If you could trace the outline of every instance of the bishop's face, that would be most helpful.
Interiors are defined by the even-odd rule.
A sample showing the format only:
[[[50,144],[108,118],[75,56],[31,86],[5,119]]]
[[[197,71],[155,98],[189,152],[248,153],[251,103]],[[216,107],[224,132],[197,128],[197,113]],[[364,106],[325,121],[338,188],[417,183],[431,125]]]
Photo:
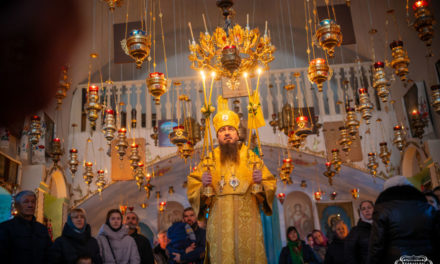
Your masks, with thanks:
[[[234,127],[230,126],[223,126],[218,130],[217,135],[219,142],[222,145],[228,144],[232,144],[237,142],[239,138],[237,130]]]

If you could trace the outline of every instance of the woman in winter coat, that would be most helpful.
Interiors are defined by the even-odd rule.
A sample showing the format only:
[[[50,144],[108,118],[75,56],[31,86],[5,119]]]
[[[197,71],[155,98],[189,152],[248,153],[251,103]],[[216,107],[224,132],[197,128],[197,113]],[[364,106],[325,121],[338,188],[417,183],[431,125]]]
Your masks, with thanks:
[[[101,255],[104,264],[140,264],[140,258],[135,240],[129,235],[126,227],[122,225],[122,213],[117,209],[112,209],[107,213],[106,222],[101,228],[97,237]]]
[[[91,236],[91,230],[86,221],[86,214],[84,209],[76,208],[69,213],[67,221],[63,228],[62,235],[56,239],[49,252],[49,263],[58,264],[74,264],[78,258],[86,256],[90,257],[93,264],[101,264],[102,262],[100,256],[99,248],[96,239]]]
[[[344,259],[344,250],[345,238],[347,237],[348,233],[348,228],[346,224],[341,220],[336,223],[335,228],[335,232],[336,234],[333,240],[328,247],[325,258],[324,263],[325,264],[344,264],[346,263]]]
[[[305,263],[314,264],[318,264],[319,262],[317,257],[311,248],[305,242],[301,240],[298,232],[295,227],[291,226],[287,229],[286,235],[287,237],[287,245],[282,249],[279,260],[279,264],[301,264]]]
[[[312,231],[312,235],[314,242],[314,244],[313,249],[317,256],[321,264],[324,261],[328,245],[328,240],[324,234],[321,232],[323,231],[317,230],[316,229]]]
[[[345,244],[345,260],[347,264],[365,264],[367,260],[368,252],[368,247],[371,229],[372,219],[374,209],[374,205],[372,201],[367,200],[361,202],[359,208],[359,212],[360,218],[357,226],[353,227],[346,239]]]

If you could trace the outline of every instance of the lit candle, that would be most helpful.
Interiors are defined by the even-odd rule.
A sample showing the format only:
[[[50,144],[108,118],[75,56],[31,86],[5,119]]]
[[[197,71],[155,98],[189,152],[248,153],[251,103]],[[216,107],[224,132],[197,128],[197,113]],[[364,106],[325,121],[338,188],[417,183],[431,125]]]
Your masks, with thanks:
[[[54,138],[53,141],[56,142],[60,142],[60,138]]]
[[[261,68],[258,68],[257,71],[258,76],[257,79],[256,94],[259,92],[259,87],[260,77],[262,73],[262,72]]]
[[[39,122],[40,118],[40,117],[36,115],[32,116],[31,120],[38,120]]]
[[[203,71],[201,71],[202,81],[203,88],[204,94],[205,106],[208,107],[208,104],[206,92],[205,77],[205,75]],[[207,110],[209,110],[208,108]]]
[[[266,37],[267,36],[268,26],[268,22],[266,19],[265,24],[265,32],[264,36]]]
[[[415,108],[412,112],[412,116],[416,117],[420,114],[418,110],[416,109]]]
[[[247,23],[246,26],[248,30],[249,28],[249,14],[247,14]]]
[[[204,24],[205,30],[205,34],[209,34],[208,31],[206,22],[205,17],[205,16],[203,13],[202,16]]]
[[[107,109],[106,112],[108,114],[114,114],[114,111],[111,109]]]
[[[93,92],[91,91],[96,92],[99,90],[99,87],[95,85],[91,85],[89,88],[89,92]]]
[[[324,164],[328,167],[332,166],[331,165],[331,162],[327,162]]]
[[[87,162],[84,164],[88,167],[90,167],[94,164],[91,162]]]
[[[211,101],[213,86],[214,80],[216,75],[214,71],[212,72],[211,73],[211,84],[210,88],[209,101],[208,100],[209,104]]]
[[[78,152],[77,149],[73,148],[70,150],[70,153],[77,153]]]
[[[190,31],[192,38],[193,43],[195,43],[195,41],[192,29],[191,22],[188,22],[188,23],[190,30]]]

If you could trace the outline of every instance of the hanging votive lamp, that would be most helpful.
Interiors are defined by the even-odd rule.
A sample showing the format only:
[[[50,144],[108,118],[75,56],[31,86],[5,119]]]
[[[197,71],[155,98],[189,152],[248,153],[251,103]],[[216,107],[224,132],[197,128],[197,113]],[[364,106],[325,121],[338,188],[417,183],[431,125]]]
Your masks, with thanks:
[[[285,193],[282,193],[282,192],[278,194],[277,197],[281,204],[283,204],[285,200],[285,196],[286,197]]]
[[[342,34],[340,26],[336,24],[334,20],[330,19],[323,19],[319,24],[314,37],[314,41],[316,45],[320,47],[332,58],[334,57],[334,51],[335,47],[339,47],[342,42]]]
[[[181,125],[173,127],[173,130],[169,135],[170,142],[180,148],[181,147],[187,142],[188,138],[188,133],[185,131],[184,126]]]
[[[194,153],[194,146],[192,142],[191,141],[187,141],[179,150],[180,157],[181,156],[184,160],[186,165],[186,163],[188,158],[192,156]]]
[[[311,124],[309,121],[307,116],[301,115],[296,118],[296,127],[295,134],[298,136],[302,137],[306,137],[312,133]]]
[[[161,212],[161,213],[165,211],[166,209],[166,205],[168,204],[164,201],[163,201],[159,203],[159,212]]]
[[[112,109],[108,109],[105,111],[106,115],[103,128],[104,136],[106,139],[108,144],[110,145],[112,140],[114,139],[114,134],[117,128],[116,129],[115,121],[114,112]]]
[[[300,184],[300,187],[304,189],[307,188],[307,184],[306,180],[302,180]]]
[[[151,194],[151,189],[152,191],[153,187],[150,183],[146,183],[144,186],[144,189],[146,193],[146,198],[149,199]]]
[[[324,171],[323,175],[328,178],[329,185],[332,186],[333,184],[333,178],[335,175],[335,171],[333,171],[331,167],[332,165],[332,163],[331,162],[327,162],[325,163],[326,167],[326,171]]]
[[[142,162],[138,162],[138,165],[135,171],[135,177],[136,183],[138,187],[139,191],[140,190],[144,183],[144,176],[145,178],[144,171],[144,164]]]
[[[83,175],[84,182],[85,182],[89,187],[92,182],[94,175],[93,170],[92,172],[93,163],[91,162],[85,162],[85,171]]]
[[[431,46],[434,33],[433,25],[436,23],[433,16],[428,8],[428,2],[424,0],[420,0],[413,3],[413,7],[415,19],[414,24],[413,22],[414,27],[418,33],[418,37],[424,42],[426,46],[430,47]]]
[[[373,73],[373,87],[376,91],[378,96],[381,100],[384,103],[388,101],[388,97],[390,93],[390,92],[389,88],[390,84],[386,77],[386,74],[384,68],[384,62],[379,61],[375,63],[374,62]]]
[[[366,88],[360,88],[359,91],[359,104],[358,108],[361,113],[361,116],[365,121],[368,126],[370,124],[370,120],[372,116],[372,112],[373,106],[369,98],[369,96]]]
[[[322,198],[322,193],[319,189],[318,191],[314,192],[314,198],[316,201],[320,201]]]
[[[340,138],[338,142],[338,143],[341,147],[344,152],[349,152],[351,148],[350,147],[352,143],[352,140],[348,133],[347,128],[342,126],[342,127],[339,128],[340,134]]]
[[[390,45],[390,47],[392,51],[392,56],[391,67],[395,70],[395,74],[402,80],[400,81],[405,81],[407,80],[407,76],[409,72],[408,68],[410,61],[408,57],[407,52],[403,47],[403,41],[399,40],[395,41],[393,41]]]
[[[360,124],[357,118],[355,110],[353,107],[347,107],[346,110],[346,114],[345,127],[347,128],[347,132],[351,137],[354,140],[356,137],[358,133],[358,129]]]
[[[440,114],[440,85],[435,85],[431,86],[431,92],[432,90],[431,97],[431,105],[436,113],[439,114]]]
[[[61,142],[60,138],[54,138],[53,141],[52,145],[52,149],[51,156],[55,166],[60,160],[60,158],[63,153],[63,151],[61,147]]]
[[[39,116],[35,115],[31,117],[31,121],[29,135],[29,140],[32,145],[34,145],[38,144],[39,141],[42,133],[41,130],[41,121]]]
[[[319,58],[318,58],[311,61],[310,61],[308,69],[308,77],[310,81],[311,82],[316,84],[319,92],[323,92],[323,83],[329,79],[330,79],[332,75],[332,71],[327,64],[325,59]]]
[[[388,150],[387,142],[381,142],[379,143],[380,149],[379,156],[381,159],[384,165],[386,166],[390,163],[390,159],[391,153],[389,149]]]
[[[110,10],[111,11],[113,12],[116,7],[121,7],[122,3],[122,0],[104,0],[107,4]]]
[[[79,163],[78,158],[78,150],[74,148],[71,148],[69,152],[70,154],[68,163],[70,172],[72,173],[72,177],[77,172]]]
[[[101,110],[102,106],[99,102],[99,87],[95,85],[91,85],[88,90],[88,105],[87,103],[88,118],[90,122],[92,129],[95,129],[96,125],[96,120],[98,119],[100,110]]]
[[[165,77],[164,73],[156,72],[152,73],[150,73],[149,76],[146,81],[149,93],[154,97],[154,100],[156,105],[160,105],[160,98],[163,94],[167,92],[167,80]]]
[[[355,199],[359,198],[359,196],[360,190],[357,188],[355,188],[351,190],[352,197]]]
[[[120,161],[121,161],[126,153],[126,149],[128,148],[128,144],[126,134],[126,128],[120,128],[118,132],[116,146]]]
[[[411,113],[411,125],[413,129],[414,133],[414,136],[419,138],[422,139],[425,131],[424,130],[425,124],[423,120],[419,111],[415,109]]]
[[[105,171],[101,169],[97,171],[97,178],[96,183],[97,189],[100,195],[102,195],[101,194],[106,183],[105,178]]]
[[[373,176],[376,176],[377,172],[378,162],[376,160],[376,153],[372,152],[369,152],[368,155],[368,159],[367,168],[369,169],[369,173]]]
[[[237,70],[240,66],[241,62],[241,58],[239,54],[239,52],[236,46],[235,45],[231,45],[229,46],[225,46],[222,50],[221,61],[222,67],[231,73],[231,74]]]
[[[151,46],[151,35],[149,35],[144,31],[140,29],[134,29],[129,33],[129,37],[127,38],[125,43],[122,41],[122,47],[127,55],[128,55],[135,60],[136,66],[138,69],[141,68],[144,61],[148,56],[150,52]]]
[[[300,148],[302,142],[301,141],[301,137],[297,136],[294,132],[295,131],[291,131],[288,138],[288,143],[291,148],[296,149]]]
[[[279,122],[277,118],[277,114],[273,113],[275,114],[272,114],[272,119],[269,123],[269,125],[273,128],[273,132],[275,135],[278,125]]]
[[[402,127],[398,125],[397,125],[393,127],[394,133],[393,143],[400,152],[403,151],[404,148],[406,144],[406,142],[405,138],[403,134]]]
[[[129,157],[130,165],[133,170],[135,170],[138,168],[139,162],[141,158],[139,155],[138,145],[136,143],[132,143],[130,146],[131,150],[130,156]]]
[[[332,149],[331,152],[332,156],[331,163],[333,166],[336,173],[340,173],[342,161],[339,154],[339,149]]]
[[[168,193],[171,195],[175,193],[174,188],[173,186],[169,186]]]
[[[61,105],[63,100],[66,96],[67,91],[70,89],[70,83],[68,80],[67,70],[68,70],[67,66],[62,66],[62,72],[63,76],[62,80],[60,80],[57,91],[56,92],[55,97],[57,101],[57,105],[56,109],[59,109]]]
[[[335,199],[337,195],[337,192],[335,191],[333,191],[330,195],[330,199],[332,200],[336,200]]]
[[[292,164],[292,160],[291,158],[287,158],[283,160],[283,164],[280,169],[280,178],[284,184],[288,184],[286,185],[292,184],[292,180],[290,176],[290,175],[294,168],[294,165]]]

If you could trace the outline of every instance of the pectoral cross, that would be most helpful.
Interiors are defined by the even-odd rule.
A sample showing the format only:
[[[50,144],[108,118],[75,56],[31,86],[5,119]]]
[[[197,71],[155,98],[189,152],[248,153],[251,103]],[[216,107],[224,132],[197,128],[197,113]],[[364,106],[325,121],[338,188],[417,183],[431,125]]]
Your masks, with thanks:
[[[231,177],[229,181],[229,185],[233,188],[234,192],[236,189],[236,187],[238,187],[240,183],[239,179],[235,177],[235,173],[231,173]]]
[[[221,179],[218,184],[219,186],[219,190],[221,194],[223,190],[223,189],[226,184],[224,178],[224,174],[223,176],[222,174]]]

